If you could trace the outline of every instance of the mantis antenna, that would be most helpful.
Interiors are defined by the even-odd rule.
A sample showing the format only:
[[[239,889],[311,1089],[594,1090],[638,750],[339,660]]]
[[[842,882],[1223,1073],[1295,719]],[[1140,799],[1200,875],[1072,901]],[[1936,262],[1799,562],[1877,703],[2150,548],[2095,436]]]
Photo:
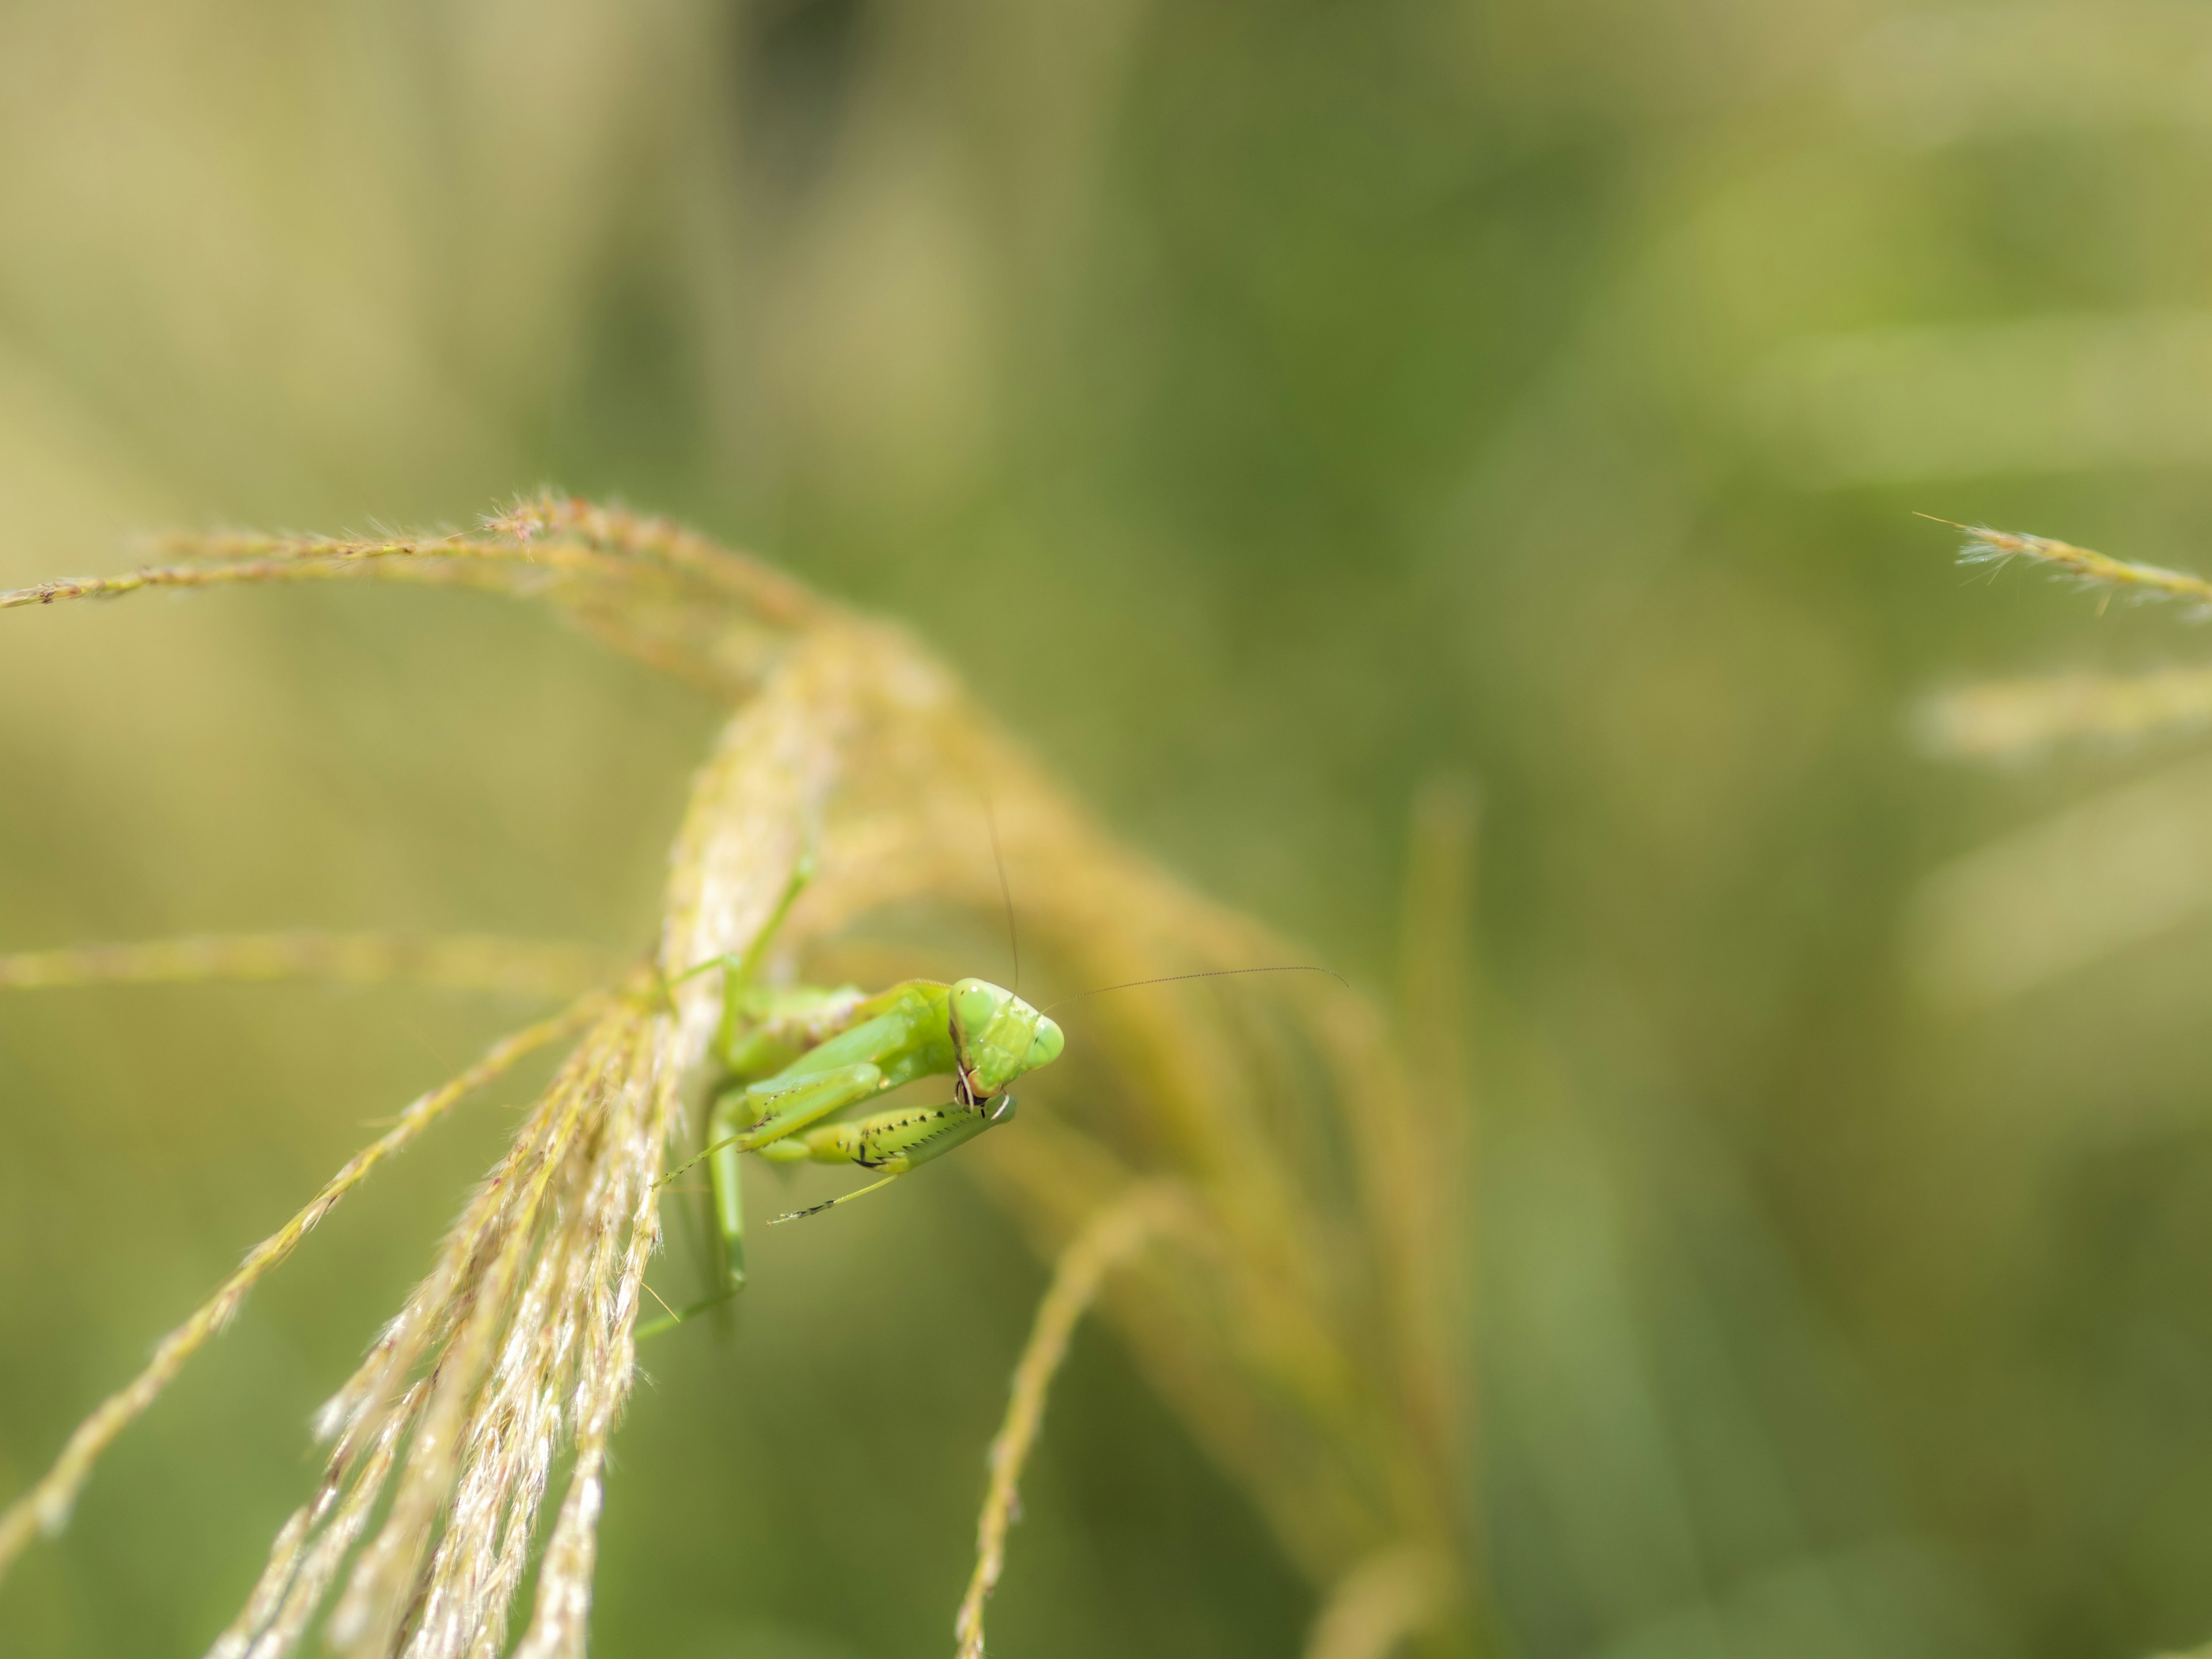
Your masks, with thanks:
[[[1047,1006],[1045,1012],[1073,1001],[1113,991],[1177,981],[1246,975],[1295,972],[1311,972],[1327,975],[1349,991],[1349,981],[1333,969],[1310,964],[1296,964],[1200,971],[1127,981],[1079,992]]]
[[[1013,970],[1012,989],[1018,993],[1021,977],[1018,935],[1009,879],[997,829],[994,807],[987,794],[983,803],[993,853],[1006,915]]]

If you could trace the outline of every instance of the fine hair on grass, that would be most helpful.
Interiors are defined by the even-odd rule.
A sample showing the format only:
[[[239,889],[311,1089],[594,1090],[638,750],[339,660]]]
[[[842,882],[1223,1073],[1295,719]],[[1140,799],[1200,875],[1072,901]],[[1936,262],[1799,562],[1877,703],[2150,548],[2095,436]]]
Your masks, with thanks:
[[[686,970],[743,948],[763,927],[803,858],[818,868],[779,938],[779,963],[871,981],[946,965],[870,924],[893,913],[988,927],[1007,909],[1004,869],[1020,878],[1024,971],[1054,991],[1133,986],[1079,1003],[1080,1084],[954,1158],[1012,1218],[1051,1275],[989,1464],[975,1574],[957,1615],[957,1651],[981,1654],[983,1602],[1003,1570],[1016,1483],[1075,1323],[1095,1305],[1164,1400],[1252,1502],[1323,1606],[1311,1651],[1345,1659],[1423,1633],[1443,1652],[1481,1643],[1474,1533],[1464,1504],[1466,1378],[1452,1334],[1462,1317],[1465,1078],[1451,971],[1473,810],[1464,789],[1443,785],[1416,812],[1407,999],[1421,1036],[1408,1041],[1370,999],[1325,973],[1205,976],[1304,958],[1258,923],[1202,898],[1107,834],[1006,736],[940,659],[902,629],[838,606],[777,571],[663,520],[548,495],[521,501],[468,532],[374,538],[169,537],[131,574],[58,580],[0,595],[0,610],[246,582],[397,580],[541,599],[600,640],[723,701],[732,712],[696,777],[672,854],[654,951],[635,963],[565,944],[294,933],[88,946],[0,957],[0,988],[226,978],[398,979],[571,999],[418,1100],[239,1268],[72,1437],[52,1469],[0,1518],[0,1574],[40,1531],[57,1532],[100,1454],[318,1222],[381,1162],[529,1050],[566,1054],[449,1229],[425,1276],[314,1420],[327,1462],[214,1655],[278,1659],[318,1626],[343,1653],[440,1659],[583,1652],[609,1442],[635,1378],[635,1330],[661,1225],[656,1194],[720,1015],[718,978]],[[1000,859],[978,854],[978,787]],[[540,1562],[528,1607],[514,1607],[533,1558]]]
[[[1981,683],[1947,691],[1924,701],[1915,719],[1923,746],[1940,754],[2005,761],[2026,757],[2070,739],[2122,741],[2212,723],[2212,665],[2180,666],[2130,675],[2076,673]],[[2190,573],[2119,559],[2055,539],[1977,526],[1953,526],[1966,537],[1960,556],[1962,564],[1997,568],[2016,562],[2033,566],[2098,595],[2100,610],[2115,598],[2135,602],[2179,601],[2193,620],[2212,617],[2212,580]]]

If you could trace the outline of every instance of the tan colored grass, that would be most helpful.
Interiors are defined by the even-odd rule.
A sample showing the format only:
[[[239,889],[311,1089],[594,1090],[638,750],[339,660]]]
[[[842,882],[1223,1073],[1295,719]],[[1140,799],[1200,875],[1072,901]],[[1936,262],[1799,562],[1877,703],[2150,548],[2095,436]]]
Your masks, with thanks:
[[[1379,1559],[1429,1562],[1424,1595],[1367,1627],[1428,1631],[1448,1650],[1475,1639],[1471,1539],[1462,1505],[1465,1389],[1454,1348],[1465,1228],[1463,1060],[1433,1027],[1459,1018],[1436,968],[1456,927],[1448,915],[1408,954],[1428,993],[1424,1032],[1410,1043],[1370,1000],[1317,973],[1155,986],[1088,1000],[1066,1012],[1071,1048],[1039,1109],[955,1158],[1012,1213],[1044,1261],[1066,1261],[1014,1398],[1037,1408],[1068,1327],[1093,1295],[1152,1383],[1251,1499],[1320,1594]],[[1252,921],[1203,899],[1111,838],[1010,742],[942,664],[901,630],[845,612],[774,572],[662,522],[552,497],[520,504],[469,535],[347,542],[255,538],[173,541],[139,577],[27,589],[0,605],[60,602],[155,586],[399,575],[541,597],[608,642],[730,699],[737,708],[697,780],[672,860],[657,967],[666,976],[749,941],[808,847],[821,869],[786,928],[786,952],[813,973],[961,971],[961,965],[869,942],[870,921],[892,908],[995,923],[1001,902],[986,830],[985,794],[1019,891],[1030,986],[1064,990],[1305,959]],[[260,1584],[216,1653],[267,1659],[291,1651],[332,1592],[330,1634],[347,1651],[422,1658],[497,1654],[558,1454],[572,1454],[520,1651],[536,1659],[583,1651],[606,1447],[633,1376],[632,1330],[658,1229],[653,1187],[717,1015],[709,979],[684,981],[671,998],[650,974],[605,999],[496,1168],[460,1212],[426,1278],[318,1419],[331,1455],[317,1492],[280,1534]],[[1191,1224],[1132,1257],[1103,1216],[1130,1194],[1173,1189]],[[1445,870],[1472,821],[1449,805],[1431,813],[1415,864]],[[1010,1453],[980,1528],[988,1547],[1020,1457]]]
[[[613,954],[588,945],[473,935],[433,937],[295,930],[262,934],[186,936],[164,940],[94,945],[0,955],[0,990],[72,988],[99,985],[310,980],[357,985],[400,983],[525,998],[568,998],[620,979],[628,965]]]

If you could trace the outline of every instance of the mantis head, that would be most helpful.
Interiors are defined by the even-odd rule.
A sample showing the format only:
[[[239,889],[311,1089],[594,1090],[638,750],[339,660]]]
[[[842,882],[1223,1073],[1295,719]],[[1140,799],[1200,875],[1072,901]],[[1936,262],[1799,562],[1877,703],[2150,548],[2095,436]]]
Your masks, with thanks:
[[[950,998],[952,1032],[965,1087],[978,1100],[997,1096],[1020,1076],[1054,1060],[1063,1050],[1065,1037],[1059,1025],[1007,989],[975,978],[966,978],[951,986]]]

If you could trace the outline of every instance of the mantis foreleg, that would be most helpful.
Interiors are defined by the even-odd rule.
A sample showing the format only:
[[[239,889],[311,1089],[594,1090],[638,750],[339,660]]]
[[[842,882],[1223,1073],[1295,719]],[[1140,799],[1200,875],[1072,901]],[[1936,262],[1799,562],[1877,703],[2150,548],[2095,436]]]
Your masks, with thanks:
[[[1016,1103],[1012,1095],[1003,1095],[986,1106],[971,1106],[957,1101],[935,1107],[897,1109],[851,1122],[825,1125],[802,1137],[774,1142],[762,1149],[761,1155],[772,1160],[854,1164],[863,1168],[887,1171],[880,1180],[821,1204],[774,1218],[771,1225],[814,1215],[877,1189],[921,1165],[954,1149],[1015,1115]]]

